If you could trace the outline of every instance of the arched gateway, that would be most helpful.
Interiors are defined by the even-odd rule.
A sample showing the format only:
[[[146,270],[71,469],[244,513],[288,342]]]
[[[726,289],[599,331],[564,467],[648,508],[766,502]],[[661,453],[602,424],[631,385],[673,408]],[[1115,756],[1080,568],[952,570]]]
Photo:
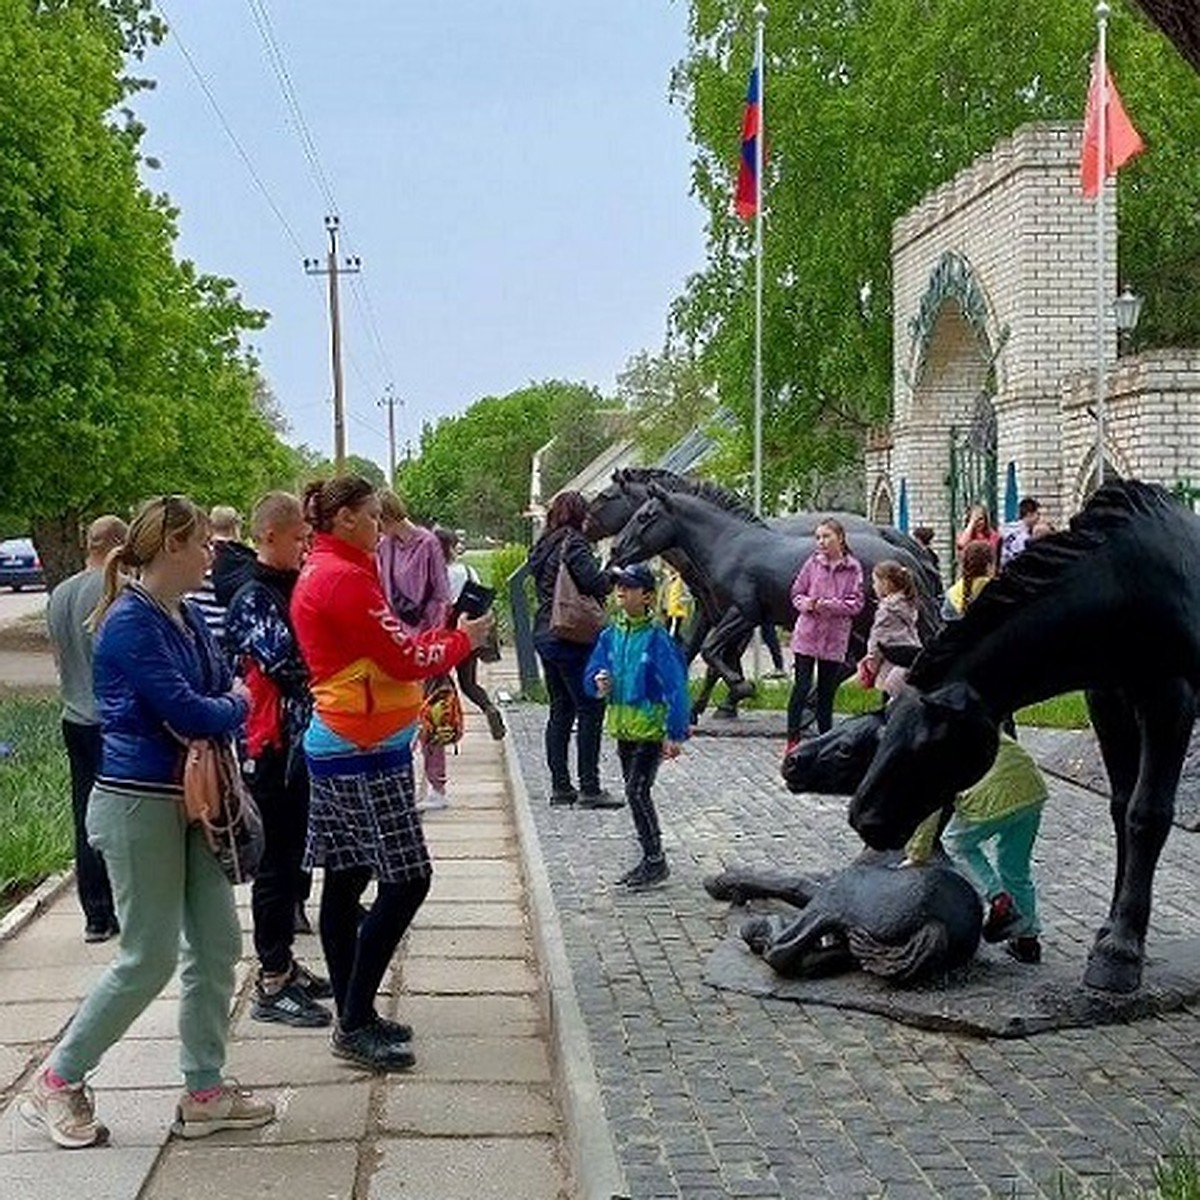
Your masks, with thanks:
[[[1019,495],[1035,494],[1055,521],[1065,521],[1095,484],[1094,411],[1096,255],[1096,209],[1081,193],[1078,181],[1079,123],[1039,123],[1022,127],[899,219],[893,229],[893,420],[869,440],[866,453],[866,495],[874,511],[893,506],[911,525],[928,524],[939,532],[936,546],[944,563],[953,563],[952,536],[970,503],[984,503],[998,521]],[[1183,351],[1151,352],[1116,363],[1116,322],[1110,311],[1104,340],[1107,380],[1106,458],[1118,471],[1167,484],[1200,480],[1200,414],[1200,353]],[[1109,184],[1104,275],[1106,295],[1117,295],[1115,187]]]

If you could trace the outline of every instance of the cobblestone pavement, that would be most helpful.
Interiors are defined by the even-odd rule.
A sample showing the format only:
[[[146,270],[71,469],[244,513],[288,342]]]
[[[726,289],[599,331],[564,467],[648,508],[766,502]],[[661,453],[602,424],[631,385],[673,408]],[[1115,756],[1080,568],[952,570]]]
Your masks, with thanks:
[[[1200,1103],[1200,1020],[1190,1011],[1122,1026],[1046,1034],[1024,1040],[984,1040],[925,1032],[873,1016],[713,990],[701,981],[706,957],[725,935],[727,907],[707,898],[700,880],[729,863],[794,865],[813,872],[842,865],[858,848],[840,800],[792,797],[777,776],[778,745],[764,739],[693,739],[679,760],[664,765],[655,791],[673,875],[665,888],[634,897],[609,886],[637,854],[629,812],[549,808],[541,741],[545,709],[524,705],[508,709],[511,734],[532,804],[615,1142],[632,1197],[707,1200],[718,1197],[861,1198],[1127,1196],[1146,1183],[1156,1156],[1191,1137]],[[1082,960],[1109,900],[1113,853],[1106,805],[1095,794],[1054,779],[1036,855],[1046,954]],[[1200,898],[1194,862],[1200,840],[1175,830],[1158,872],[1150,951],[1166,937],[1200,933]],[[620,771],[607,741],[603,775],[616,788]]]

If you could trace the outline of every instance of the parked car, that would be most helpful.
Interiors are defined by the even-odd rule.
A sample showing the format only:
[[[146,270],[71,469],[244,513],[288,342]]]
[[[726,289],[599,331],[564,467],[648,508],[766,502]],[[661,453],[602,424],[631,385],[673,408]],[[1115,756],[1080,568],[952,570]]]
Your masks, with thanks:
[[[15,591],[19,591],[25,587],[44,587],[44,576],[41,562],[31,539],[24,537],[0,541],[0,587],[8,587]]]

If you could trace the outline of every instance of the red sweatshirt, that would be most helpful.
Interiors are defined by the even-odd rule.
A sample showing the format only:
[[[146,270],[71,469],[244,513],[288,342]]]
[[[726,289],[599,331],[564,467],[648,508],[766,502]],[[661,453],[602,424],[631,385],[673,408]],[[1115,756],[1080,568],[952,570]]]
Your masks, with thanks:
[[[432,630],[416,636],[407,635],[385,601],[374,558],[333,534],[319,533],[296,585],[291,604],[291,616],[300,648],[312,674],[311,687],[317,712],[330,729],[364,748],[376,744],[416,721],[423,695],[418,680],[445,673],[470,655],[468,634],[457,630]]]

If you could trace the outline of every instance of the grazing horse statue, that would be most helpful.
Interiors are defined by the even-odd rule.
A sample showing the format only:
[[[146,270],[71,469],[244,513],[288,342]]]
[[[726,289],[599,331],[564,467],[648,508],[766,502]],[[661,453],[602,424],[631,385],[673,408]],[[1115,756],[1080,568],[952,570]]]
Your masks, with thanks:
[[[826,516],[836,517],[855,541],[861,536],[880,537],[902,552],[896,556],[910,566],[931,596],[940,597],[941,581],[931,555],[915,540],[889,526],[876,525],[858,514],[841,512],[819,513],[808,512],[773,518],[759,518],[733,493],[713,483],[657,468],[624,468],[613,473],[611,483],[590,502],[584,531],[594,541],[618,535],[641,505],[649,498],[652,484],[668,492],[681,492],[698,496],[752,524],[762,525],[784,534],[811,539],[817,524]],[[680,547],[671,547],[661,556],[678,571],[696,601],[697,611],[684,652],[689,664],[701,650],[711,629],[719,623],[725,607],[706,578]],[[717,679],[734,680],[729,687],[731,707],[754,690],[741,675],[741,658],[754,630],[746,630],[740,644],[730,645],[718,668],[709,664],[704,685],[693,709],[693,721],[704,711]],[[794,612],[784,624],[793,624]]]
[[[737,904],[753,898],[778,898],[802,910],[791,921],[777,916],[755,918],[742,926],[742,938],[779,974],[792,977],[827,975],[856,966],[904,985],[938,975],[969,961],[979,945],[983,912],[975,888],[943,856],[921,869],[897,870],[902,853],[866,851],[847,868],[820,878],[755,868],[732,868],[704,881],[710,896]],[[882,737],[884,714],[872,713],[844,721],[828,733],[802,743],[787,755],[782,769],[790,791],[850,795],[868,769]]]
[[[1084,977],[1085,985],[1124,994],[1140,987],[1154,872],[1172,820],[1176,789],[1195,717],[1200,675],[1200,519],[1174,502],[1166,491],[1134,480],[1102,485],[1067,530],[1028,547],[918,659],[907,680],[917,690],[891,703],[877,750],[850,806],[850,822],[868,845],[879,850],[901,848],[921,820],[941,804],[941,796],[967,788],[988,770],[997,749],[997,723],[1018,707],[1083,687],[1111,786],[1111,814],[1117,842],[1115,881],[1108,916],[1096,935]]]
[[[763,620],[790,627],[796,616],[791,600],[791,586],[801,565],[816,545],[811,536],[785,534],[684,492],[669,492],[651,483],[647,501],[633,514],[613,543],[611,557],[617,566],[681,549],[711,589],[721,608],[721,616],[706,638],[702,653],[705,661],[716,669],[732,690],[740,680],[726,665]],[[939,628],[940,581],[934,591],[918,558],[874,532],[857,531],[849,536],[851,551],[862,564],[866,578],[880,560],[893,559],[909,567],[918,586],[923,642]],[[874,597],[868,594],[865,608],[854,620],[850,651],[852,660],[864,652],[874,612]]]

